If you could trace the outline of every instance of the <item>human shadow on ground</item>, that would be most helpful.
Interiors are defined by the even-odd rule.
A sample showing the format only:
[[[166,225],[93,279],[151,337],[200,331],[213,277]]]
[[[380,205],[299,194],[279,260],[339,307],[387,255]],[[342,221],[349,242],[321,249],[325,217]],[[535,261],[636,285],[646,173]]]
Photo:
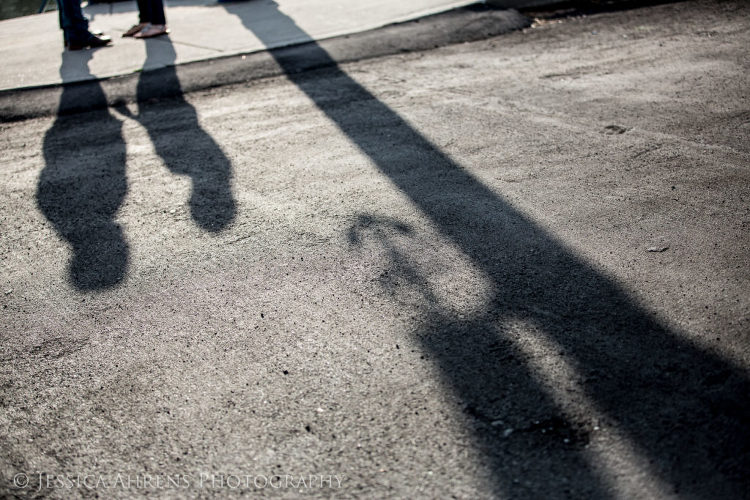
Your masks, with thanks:
[[[117,108],[119,112],[140,122],[146,129],[157,153],[172,173],[187,176],[191,179],[192,185],[189,203],[192,218],[199,227],[210,232],[218,232],[226,228],[236,217],[236,205],[231,188],[232,164],[214,139],[201,127],[195,108],[185,100],[175,67],[176,53],[168,36],[157,39],[145,40],[147,57],[143,68],[149,68],[166,62],[166,67],[141,73],[137,86],[137,97],[139,105],[138,116],[133,116],[123,105]]]
[[[104,90],[87,68],[95,51],[63,52],[61,72],[64,81],[68,75],[89,75],[89,81],[63,85],[57,118],[45,136],[43,145],[45,165],[38,182],[36,197],[39,208],[56,230],[73,248],[68,274],[72,285],[80,291],[100,290],[118,285],[125,278],[129,261],[128,245],[115,216],[128,191],[126,175],[126,151],[121,122],[110,114]],[[121,114],[139,121],[146,129],[157,153],[172,173],[190,177],[192,186],[189,204],[192,218],[199,227],[210,232],[220,232],[234,220],[236,207],[231,188],[232,165],[219,146],[200,125],[195,109],[184,98],[173,64],[165,68],[141,73],[137,87],[139,113],[134,117],[124,105],[117,108]],[[147,57],[143,68],[150,68],[158,62],[175,61],[175,51],[169,39],[165,37],[159,40],[146,40]]]
[[[73,286],[80,290],[98,290],[114,286],[123,279],[128,267],[129,255],[128,246],[121,227],[115,220],[115,216],[127,193],[125,144],[121,132],[121,122],[112,116],[107,108],[105,94],[100,85],[87,83],[63,85],[59,109],[74,111],[80,102],[92,104],[93,111],[81,114],[59,113],[53,125],[45,134],[43,145],[45,164],[38,181],[36,196],[38,207],[55,229],[73,247],[69,267],[69,277]],[[64,52],[62,56],[61,76],[72,73],[88,73],[88,64],[94,53],[90,51]]]
[[[427,355],[440,367],[444,384],[463,402],[467,425],[472,427],[476,447],[482,451],[498,497],[546,498],[607,498],[619,495],[589,450],[597,428],[617,430],[643,461],[643,466],[671,490],[687,498],[741,498],[747,494],[750,445],[749,381],[742,370],[668,328],[629,297],[627,293],[474,177],[343,71],[319,44],[312,43],[271,53],[286,74],[439,230],[441,237],[455,244],[491,282],[491,297],[479,312],[463,319],[442,307],[414,263],[418,256],[404,254],[390,238],[410,235],[401,221],[383,222],[365,214],[350,232],[351,243],[360,245],[371,228],[391,228],[374,236],[391,258],[393,273],[421,289],[426,320],[422,329],[415,333]],[[562,408],[557,389],[545,384],[522,347],[531,340],[523,332],[533,331],[578,373],[581,395],[605,422],[593,421],[592,413]],[[302,30],[271,1],[267,3],[275,27],[304,37]],[[224,7],[239,16],[246,27],[262,39],[264,30],[230,3]],[[519,330],[510,326],[516,321],[527,325]],[[311,65],[325,70],[304,72]]]

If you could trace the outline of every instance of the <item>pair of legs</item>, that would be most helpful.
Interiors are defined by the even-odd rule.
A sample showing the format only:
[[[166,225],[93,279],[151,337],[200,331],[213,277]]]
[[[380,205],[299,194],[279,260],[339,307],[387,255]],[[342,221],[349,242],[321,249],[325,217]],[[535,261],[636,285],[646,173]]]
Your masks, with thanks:
[[[137,38],[145,38],[162,35],[167,33],[165,14],[164,13],[163,0],[137,0],[139,12],[139,23],[133,26],[122,35],[125,37],[133,36]]]
[[[88,28],[88,21],[83,14],[80,4],[80,0],[57,0],[58,5],[59,21],[60,28],[63,30],[65,46],[73,50],[89,47],[99,47],[109,44],[110,38],[92,34]]]
[[[155,25],[165,25],[166,22],[163,4],[163,0],[137,0],[139,12],[139,17],[140,23],[149,23]]]

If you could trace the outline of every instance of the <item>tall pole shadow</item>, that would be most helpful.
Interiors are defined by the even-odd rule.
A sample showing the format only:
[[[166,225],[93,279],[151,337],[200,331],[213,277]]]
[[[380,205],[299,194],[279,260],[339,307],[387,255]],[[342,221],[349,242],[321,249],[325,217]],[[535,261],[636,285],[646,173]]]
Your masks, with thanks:
[[[36,196],[38,207],[55,229],[72,246],[72,254],[68,268],[70,281],[77,290],[90,291],[105,289],[116,285],[124,279],[128,267],[129,251],[122,229],[114,218],[127,193],[127,184],[125,170],[126,153],[121,131],[121,123],[109,113],[104,92],[99,84],[87,82],[83,84],[67,84],[63,86],[58,115],[53,125],[45,134],[43,145],[45,164],[38,181]],[[63,52],[61,75],[88,73],[88,63],[93,56],[94,50],[75,52]],[[95,110],[82,114],[66,114],[64,110],[73,110],[80,102],[86,102]]]
[[[384,240],[384,248],[391,253],[394,268],[423,291],[425,309],[430,311],[423,329],[415,333],[425,350],[440,368],[444,384],[464,403],[467,419],[471,422],[476,447],[481,450],[493,477],[495,493],[500,496],[546,498],[604,498],[618,496],[599,471],[586,449],[594,426],[585,413],[573,416],[564,410],[519,347],[522,342],[505,325],[517,319],[535,328],[579,374],[583,394],[613,428],[617,428],[648,465],[648,472],[673,489],[669,492],[690,498],[743,498],[749,492],[746,471],[750,469],[750,384],[744,371],[668,328],[633,301],[623,289],[595,269],[451,159],[404,120],[344,72],[324,49],[314,42],[298,47],[270,52],[288,77],[432,222],[444,238],[453,242],[491,281],[492,299],[471,318],[459,318],[440,308],[427,283],[405,256]],[[272,2],[267,4],[274,26],[301,37],[306,34]],[[264,33],[240,6],[225,5],[226,10],[240,17],[245,26],[265,42]],[[509,434],[493,423],[503,417],[524,431]],[[351,242],[361,241],[363,228],[355,226],[350,233]],[[368,227],[379,224],[365,216],[358,226]],[[327,68],[310,74],[302,70],[312,65]],[[563,477],[568,481],[564,488],[553,479]]]
[[[211,232],[218,232],[226,228],[235,218],[236,206],[231,187],[232,165],[220,147],[201,126],[195,108],[185,100],[175,67],[176,53],[168,37],[145,40],[147,57],[143,68],[150,68],[156,60],[161,63],[166,61],[168,65],[161,69],[141,73],[137,86],[137,97],[139,104],[139,114],[136,118],[146,129],[157,153],[172,173],[187,176],[191,179],[192,185],[189,203],[192,218],[201,229]],[[157,102],[163,99],[167,101],[166,107]]]

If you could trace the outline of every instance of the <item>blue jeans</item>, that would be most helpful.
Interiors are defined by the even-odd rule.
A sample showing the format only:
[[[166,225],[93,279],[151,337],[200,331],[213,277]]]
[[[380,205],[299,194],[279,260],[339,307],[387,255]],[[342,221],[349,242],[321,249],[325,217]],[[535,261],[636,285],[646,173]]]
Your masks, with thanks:
[[[60,28],[64,31],[64,37],[66,42],[83,42],[89,39],[90,35],[88,28],[88,21],[83,14],[80,4],[80,0],[57,0],[58,6]]]
[[[164,9],[162,0],[137,0],[139,11],[139,19],[141,23],[148,23],[160,25],[166,24]]]

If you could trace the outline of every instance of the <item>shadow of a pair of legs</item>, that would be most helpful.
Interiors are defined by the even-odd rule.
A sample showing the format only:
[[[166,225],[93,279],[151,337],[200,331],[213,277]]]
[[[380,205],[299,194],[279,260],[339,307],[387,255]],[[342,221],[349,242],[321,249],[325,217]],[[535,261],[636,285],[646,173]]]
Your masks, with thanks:
[[[110,114],[105,95],[99,83],[64,84],[60,102],[60,110],[73,110],[81,103],[93,111],[83,114],[60,114],[44,138],[45,167],[40,175],[37,192],[38,206],[57,231],[73,248],[68,274],[72,285],[79,290],[97,290],[115,286],[125,278],[129,262],[128,245],[122,229],[114,219],[128,192],[126,173],[126,148],[121,129],[121,122]],[[158,154],[172,173],[191,177],[192,187],[189,204],[192,217],[198,226],[209,232],[217,232],[227,227],[235,217],[236,209],[231,189],[232,165],[218,145],[200,126],[196,111],[183,97],[174,66],[170,65],[157,71],[141,73],[137,88],[139,115],[133,116],[122,107],[122,113],[137,120],[146,128]],[[174,50],[167,38],[146,41],[147,54],[146,67],[154,59],[175,61]],[[85,71],[94,51],[63,53],[62,74]],[[171,99],[167,106],[149,105],[163,97]]]

